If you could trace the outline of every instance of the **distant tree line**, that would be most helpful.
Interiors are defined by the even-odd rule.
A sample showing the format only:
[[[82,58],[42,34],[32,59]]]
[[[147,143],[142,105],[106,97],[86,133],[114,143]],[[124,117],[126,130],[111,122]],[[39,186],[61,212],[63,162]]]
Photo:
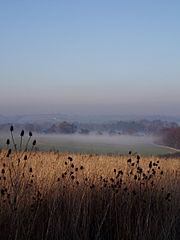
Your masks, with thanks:
[[[175,127],[177,128],[166,128],[162,130],[161,129],[160,136],[161,136],[160,143],[164,145],[178,149],[180,149],[180,127]]]
[[[23,129],[27,131],[31,131],[39,133],[43,133],[68,134],[72,134],[76,133],[83,134],[88,134],[92,132],[101,135],[104,133],[107,133],[111,135],[118,134],[128,134],[130,135],[143,134],[147,135],[152,134],[157,134],[161,133],[165,139],[166,133],[161,130],[166,129],[174,129],[178,128],[178,123],[158,120],[151,121],[147,120],[142,120],[140,121],[118,121],[99,123],[95,123],[91,122],[87,123],[75,122],[69,122],[65,121],[53,123],[54,122],[47,122],[39,124],[35,123],[14,124],[17,131]],[[9,131],[9,124],[0,124],[0,132],[5,132]]]

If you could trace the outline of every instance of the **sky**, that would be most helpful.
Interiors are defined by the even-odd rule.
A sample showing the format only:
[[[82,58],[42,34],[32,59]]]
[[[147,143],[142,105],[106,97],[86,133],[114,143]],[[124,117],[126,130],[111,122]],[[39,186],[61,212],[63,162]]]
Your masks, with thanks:
[[[0,0],[0,115],[43,113],[105,114],[122,114],[175,115],[179,114],[180,96],[180,0],[76,0]]]

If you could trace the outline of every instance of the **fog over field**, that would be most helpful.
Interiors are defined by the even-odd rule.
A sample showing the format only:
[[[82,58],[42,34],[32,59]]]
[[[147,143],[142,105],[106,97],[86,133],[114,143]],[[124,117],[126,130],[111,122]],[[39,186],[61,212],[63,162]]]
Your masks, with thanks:
[[[138,152],[144,155],[161,154],[165,154],[171,152],[175,152],[175,150],[170,149],[166,147],[153,144],[156,138],[152,136],[141,136],[119,135],[111,136],[107,134],[101,135],[92,134],[88,135],[74,134],[70,135],[56,134],[47,134],[45,135],[41,135],[37,136],[38,145],[40,150],[57,150],[71,152],[83,152],[87,153],[108,154],[110,153],[115,154],[127,154],[130,150],[134,152]]]
[[[88,144],[95,143],[99,143],[116,144],[123,145],[142,144],[153,143],[155,137],[151,136],[142,136],[122,135],[114,135],[112,136],[108,134],[99,135],[95,134],[84,135],[80,134],[69,134],[71,135],[63,134],[48,134],[44,135],[40,135],[40,137],[44,138],[48,138],[50,140],[54,139],[56,141],[67,141],[81,143],[90,143]]]

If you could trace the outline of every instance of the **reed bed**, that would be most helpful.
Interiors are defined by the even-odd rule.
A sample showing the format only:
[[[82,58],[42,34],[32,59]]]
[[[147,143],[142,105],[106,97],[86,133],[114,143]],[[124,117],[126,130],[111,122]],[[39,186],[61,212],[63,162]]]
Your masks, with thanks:
[[[13,129],[11,127],[11,139],[6,141],[7,147],[0,152],[0,239],[15,240],[39,240],[43,239],[48,240],[64,239],[73,240],[104,240],[108,239],[117,240],[163,240],[170,239],[174,240],[179,239],[180,235],[180,159],[174,159],[170,158],[164,159],[156,157],[142,157],[136,154],[130,152],[125,156],[109,156],[78,154],[72,154],[56,152],[47,152],[33,151],[37,141],[32,139],[32,133],[30,132],[27,142],[23,144],[24,131],[21,132],[19,146],[14,142]]]

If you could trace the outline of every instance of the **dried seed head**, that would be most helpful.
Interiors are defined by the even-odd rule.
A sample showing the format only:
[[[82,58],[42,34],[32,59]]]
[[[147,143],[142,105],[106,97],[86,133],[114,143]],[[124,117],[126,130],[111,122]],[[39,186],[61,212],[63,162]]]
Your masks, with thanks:
[[[29,131],[29,137],[32,137],[32,133],[33,132]]]
[[[32,144],[34,147],[36,144],[36,140],[34,140]]]
[[[72,156],[71,158],[69,155],[68,160],[73,161]]]
[[[82,166],[80,166],[80,170],[83,170],[85,168]]]
[[[7,155],[7,157],[9,157],[12,151],[13,150],[9,149]]]
[[[22,130],[20,134],[21,137],[25,136],[24,135],[24,130]]]
[[[14,129],[13,125],[11,125],[10,129],[11,133]]]
[[[6,144],[9,145],[10,144],[10,140],[8,139],[7,138]]]
[[[32,166],[29,170],[29,172],[31,172],[32,174],[33,169],[32,171]]]
[[[95,186],[93,183],[90,187],[90,189],[93,189]]]
[[[74,164],[71,164],[71,168],[74,168]]]
[[[137,156],[137,160],[140,160],[140,156],[138,154]]]
[[[27,155],[25,155],[24,158],[24,160],[27,160]]]
[[[149,168],[152,168],[152,161],[150,161],[149,164]]]
[[[171,195],[172,194],[168,193],[165,198],[165,200],[169,200],[169,199]]]
[[[5,169],[2,169],[1,173],[2,171],[2,174],[5,174]]]
[[[129,155],[133,154],[132,153],[132,151],[129,151]]]

